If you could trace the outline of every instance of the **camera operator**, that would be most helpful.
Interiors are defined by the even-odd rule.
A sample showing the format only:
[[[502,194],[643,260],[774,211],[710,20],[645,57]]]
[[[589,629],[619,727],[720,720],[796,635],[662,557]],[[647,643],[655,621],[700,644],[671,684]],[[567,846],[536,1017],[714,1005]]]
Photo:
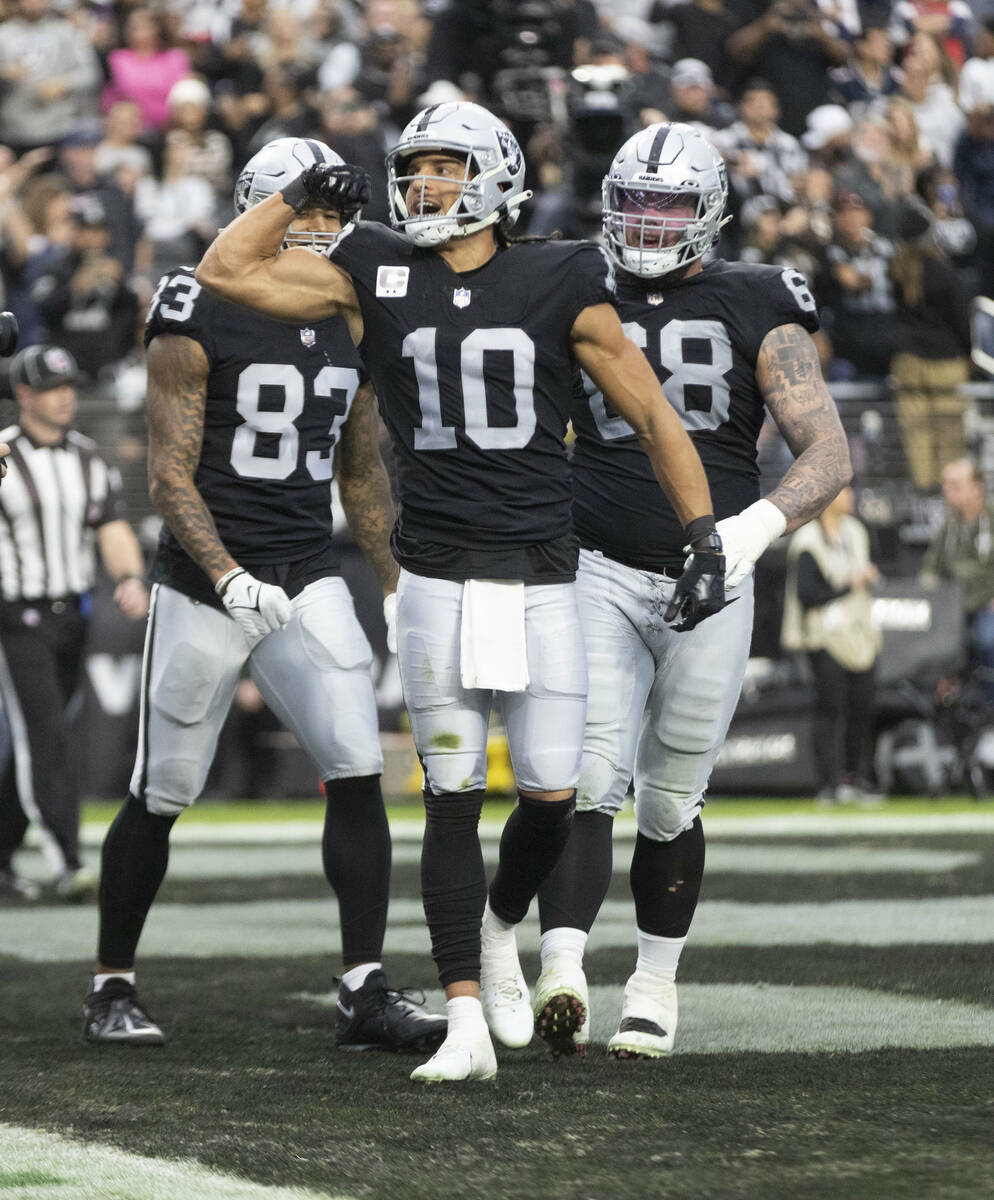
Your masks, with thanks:
[[[845,64],[848,57],[848,46],[838,25],[819,10],[816,0],[776,0],[764,14],[729,38],[726,48],[731,61],[771,82],[781,104],[781,124],[786,131],[798,137],[804,130],[806,113],[827,101],[829,85],[828,69]]]

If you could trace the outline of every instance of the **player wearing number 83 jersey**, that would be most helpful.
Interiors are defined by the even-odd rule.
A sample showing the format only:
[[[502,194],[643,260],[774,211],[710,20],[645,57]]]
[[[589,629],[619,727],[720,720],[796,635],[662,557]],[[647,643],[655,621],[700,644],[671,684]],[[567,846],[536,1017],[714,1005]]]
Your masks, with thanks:
[[[575,517],[581,548],[578,586],[590,676],[590,694],[574,825],[559,864],[539,892],[543,965],[536,998],[538,1024],[548,1023],[565,997],[587,995],[581,964],[586,937],[611,880],[611,825],[634,778],[638,832],[631,874],[638,929],[639,965],[627,985],[621,1025],[608,1047],[618,1057],[657,1057],[672,1050],[677,1016],[675,971],[695,908],[705,859],[700,814],[709,777],[736,705],[750,648],[753,608],[752,565],[774,538],[816,516],[849,478],[848,450],[835,408],[822,380],[811,335],[819,323],[804,277],[793,270],[716,260],[704,266],[701,258],[716,242],[727,195],[724,166],[715,149],[690,125],[659,123],[638,133],[621,148],[604,183],[604,231],[607,250],[619,267],[617,305],[626,332],[644,351],[704,462],[726,555],[726,586],[733,604],[689,633],[674,633],[660,618],[684,561],[681,524],[656,488],[632,431],[588,377],[578,375],[574,472]],[[768,409],[797,459],[769,497],[760,500],[757,442]],[[586,1042],[586,1028],[556,1048],[570,1052]]]
[[[431,106],[411,121],[387,159],[392,224],[399,233],[363,224],[339,241],[331,263],[296,251],[275,254],[297,197],[261,204],[223,231],[198,268],[197,279],[221,294],[285,320],[315,320],[337,311],[346,317],[374,383],[398,461],[401,510],[392,545],[404,569],[398,591],[399,660],[414,739],[425,770],[426,829],[422,861],[422,887],[434,955],[449,1006],[449,1036],[435,1057],[413,1076],[426,1081],[489,1077],[497,1069],[482,1010],[497,1038],[518,1046],[531,1039],[532,1020],[512,933],[559,853],[571,819],[585,712],[586,667],[575,602],[576,547],[569,512],[569,479],[563,436],[571,405],[573,363],[582,364],[637,431],[697,553],[673,610],[692,623],[723,605],[722,567],[701,463],[641,353],[626,338],[611,306],[611,266],[595,248],[567,243],[510,244],[505,235],[523,199],[524,158],[511,132],[487,110],[466,102]],[[503,712],[520,800],[506,827],[485,914],[486,879],[476,831],[484,793],[487,725],[495,694]],[[354,176],[315,168],[303,181],[331,211],[353,206],[363,190]]]
[[[374,399],[345,323],[336,317],[297,329],[238,308],[203,291],[188,268],[162,278],[147,318],[150,489],[165,522],[153,573],[156,583],[144,657],[139,748],[129,796],[104,841],[98,967],[93,992],[84,1005],[86,1038],[96,1043],[161,1044],[162,1034],[136,1002],[132,966],[142,926],[165,873],[171,824],[200,794],[243,669],[307,751],[325,785],[326,812],[322,851],[325,873],[339,901],[344,972],[336,1039],[348,1048],[418,1049],[436,1045],[446,1032],[444,1018],[430,1017],[388,986],[381,965],[390,873],[390,839],[380,787],[382,763],[371,671],[372,654],[332,551],[331,479],[337,467],[343,506],[357,541],[370,558],[386,594],[395,591],[397,573],[387,541],[393,514],[388,482],[378,453]],[[290,137],[269,143],[245,167],[236,190],[236,206],[250,205],[296,178],[309,162],[342,162],[326,145]],[[323,252],[333,239],[303,213],[287,237]]]

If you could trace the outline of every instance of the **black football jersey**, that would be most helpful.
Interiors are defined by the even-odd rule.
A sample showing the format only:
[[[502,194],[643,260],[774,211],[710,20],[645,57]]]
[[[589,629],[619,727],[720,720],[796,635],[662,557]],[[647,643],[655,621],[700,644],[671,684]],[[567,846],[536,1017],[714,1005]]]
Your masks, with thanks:
[[[164,333],[190,337],[201,344],[209,361],[202,450],[194,480],[231,555],[248,569],[309,562],[308,575],[317,577],[333,569],[338,556],[332,549],[331,484],[334,446],[365,373],[343,319],[336,317],[302,329],[280,323],[210,295],[195,281],[192,269],[181,267],[161,279],[147,315],[145,343]],[[168,527],[163,527],[153,577],[199,599],[217,603],[207,577],[186,555]]]
[[[570,473],[564,438],[572,407],[573,360],[569,333],[582,308],[612,300],[614,272],[597,247],[575,242],[521,242],[500,250],[481,268],[460,274],[453,271],[438,253],[413,246],[405,237],[380,225],[362,224],[336,247],[334,260],[352,275],[366,328],[360,350],[375,386],[382,415],[394,447],[400,508],[393,544],[398,561],[416,573],[452,579],[476,577],[560,580],[574,577],[577,544],[572,530]]]
[[[627,335],[643,349],[700,454],[707,476],[717,519],[735,514],[759,498],[757,443],[764,416],[764,400],[754,377],[762,340],[775,327],[796,322],[811,333],[818,329],[815,305],[804,276],[792,268],[716,260],[689,279],[670,285],[618,273],[617,304]],[[574,518],[581,545],[639,569],[656,571],[682,562],[685,540],[681,524],[657,482],[650,463],[630,426],[607,406],[603,396],[584,373],[576,373],[577,409],[574,415]]]

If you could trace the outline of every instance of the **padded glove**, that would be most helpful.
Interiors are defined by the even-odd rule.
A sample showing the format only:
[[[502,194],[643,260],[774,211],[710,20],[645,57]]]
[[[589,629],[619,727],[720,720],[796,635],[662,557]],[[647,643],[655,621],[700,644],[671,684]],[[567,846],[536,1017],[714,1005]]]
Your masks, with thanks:
[[[325,163],[313,163],[305,169],[282,190],[282,199],[298,213],[313,208],[340,213],[343,222],[352,219],[369,200],[371,193],[370,177],[364,168],[348,164],[336,165]]]
[[[293,612],[291,602],[283,589],[277,586],[261,582],[238,566],[226,574],[215,583],[215,590],[228,612],[239,624],[251,644],[284,626],[290,621]]]
[[[690,551],[682,575],[677,579],[672,597],[664,613],[664,619],[668,624],[679,618],[679,622],[671,626],[675,632],[689,631],[706,618],[720,611],[725,605],[725,559],[720,538],[714,530],[713,520],[700,518],[687,528],[692,540],[685,550]],[[700,532],[708,523],[711,527],[709,532]]]

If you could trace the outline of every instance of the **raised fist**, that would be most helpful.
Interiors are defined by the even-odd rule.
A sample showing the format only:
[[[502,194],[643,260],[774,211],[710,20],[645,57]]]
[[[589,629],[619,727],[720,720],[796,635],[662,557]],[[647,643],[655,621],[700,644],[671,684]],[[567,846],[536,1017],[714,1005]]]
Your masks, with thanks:
[[[371,188],[369,175],[364,168],[350,164],[336,165],[325,163],[313,163],[282,190],[283,201],[299,213],[307,209],[315,208],[338,213],[344,221],[351,219],[370,200]]]

